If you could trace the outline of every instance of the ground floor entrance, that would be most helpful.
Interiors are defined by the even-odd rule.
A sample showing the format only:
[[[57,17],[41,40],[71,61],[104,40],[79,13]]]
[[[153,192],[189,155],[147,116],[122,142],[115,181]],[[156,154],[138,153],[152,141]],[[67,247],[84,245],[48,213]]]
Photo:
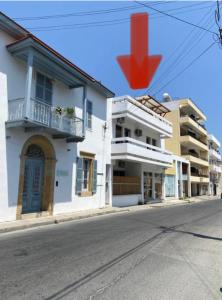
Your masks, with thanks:
[[[193,197],[196,196],[207,195],[208,193],[208,186],[207,184],[199,183],[192,182],[191,185],[191,194]]]
[[[23,214],[34,213],[39,213],[43,211],[47,212],[52,213],[53,201],[54,187],[55,165],[55,155],[53,147],[47,138],[43,136],[39,135],[35,135],[28,139],[24,145],[20,157],[20,167],[19,190],[18,196],[17,215],[17,219],[21,219]]]
[[[145,203],[150,201],[153,200],[158,200],[162,199],[162,192],[163,178],[163,174],[156,173],[150,172],[144,172],[143,178],[144,192],[144,201]]]
[[[22,213],[40,212],[42,208],[42,199],[44,184],[44,171],[45,159],[44,154],[41,148],[33,144],[28,149],[27,158],[25,162],[24,183],[23,194],[23,198]]]

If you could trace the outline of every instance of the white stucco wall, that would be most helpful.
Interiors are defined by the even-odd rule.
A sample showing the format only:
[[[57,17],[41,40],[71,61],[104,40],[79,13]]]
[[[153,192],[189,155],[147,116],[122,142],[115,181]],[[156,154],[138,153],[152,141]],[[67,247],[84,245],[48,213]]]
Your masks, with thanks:
[[[0,112],[0,190],[1,197],[0,202],[0,222],[16,219],[16,212],[18,196],[19,175],[20,167],[20,156],[23,146],[27,139],[33,135],[38,134],[46,136],[53,145],[56,155],[57,163],[56,161],[55,184],[58,180],[58,187],[54,186],[54,195],[53,210],[54,214],[77,211],[87,209],[105,207],[105,184],[106,164],[110,164],[111,160],[111,137],[112,127],[110,122],[108,122],[105,130],[105,124],[107,120],[111,120],[111,112],[110,105],[107,106],[107,99],[97,91],[90,87],[87,88],[87,98],[93,102],[92,130],[86,130],[85,141],[77,143],[66,143],[66,141],[61,139],[53,139],[51,135],[47,133],[38,132],[32,133],[28,132],[24,132],[24,128],[15,128],[5,129],[5,122],[7,121],[8,109],[8,100],[18,98],[23,98],[25,94],[26,68],[25,64],[14,58],[7,50],[5,46],[14,41],[11,37],[0,30],[0,55],[1,59],[0,70],[0,102],[2,108]],[[89,197],[81,197],[75,194],[76,176],[76,158],[81,151],[87,152],[95,154],[95,158],[98,162],[97,187],[97,193]],[[59,105],[65,107],[75,107],[77,117],[82,118],[82,102],[83,88],[71,89],[54,79],[53,84],[53,106]],[[34,69],[33,75],[32,96],[35,97],[35,83],[36,73]],[[69,176],[61,176],[61,171],[65,171]]]
[[[136,194],[134,195],[119,195],[113,196],[112,202],[114,207],[124,207],[129,206],[138,205],[138,203],[142,196],[140,194]]]

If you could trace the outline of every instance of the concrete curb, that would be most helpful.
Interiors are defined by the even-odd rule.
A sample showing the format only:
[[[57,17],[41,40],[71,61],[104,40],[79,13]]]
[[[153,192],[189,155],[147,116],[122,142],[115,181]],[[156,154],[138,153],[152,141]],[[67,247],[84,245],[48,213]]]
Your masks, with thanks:
[[[17,231],[34,228],[41,227],[46,225],[50,225],[63,223],[72,221],[76,221],[90,218],[98,216],[100,216],[117,213],[125,212],[129,212],[129,209],[124,209],[120,210],[115,210],[103,211],[95,213],[83,215],[62,217],[60,218],[59,216],[53,217],[47,220],[38,219],[40,220],[35,222],[33,221],[30,222],[26,220],[26,223],[20,224],[15,224],[14,226],[8,222],[8,226],[5,226],[6,224],[3,225],[6,227],[1,228],[1,223],[0,226],[0,234],[3,233],[7,233]]]
[[[47,225],[57,224],[62,223],[81,220],[105,215],[121,213],[128,212],[133,212],[156,208],[163,208],[182,205],[193,204],[208,201],[217,200],[215,199],[191,199],[187,200],[178,200],[178,202],[169,204],[163,203],[157,203],[144,205],[140,205],[131,207],[123,208],[119,208],[101,211],[85,214],[61,216],[45,217],[45,219],[35,219],[16,221],[12,221],[18,224],[13,224],[10,222],[0,224],[0,233],[6,233],[18,231],[28,229],[40,227]],[[20,222],[24,222],[21,225]]]

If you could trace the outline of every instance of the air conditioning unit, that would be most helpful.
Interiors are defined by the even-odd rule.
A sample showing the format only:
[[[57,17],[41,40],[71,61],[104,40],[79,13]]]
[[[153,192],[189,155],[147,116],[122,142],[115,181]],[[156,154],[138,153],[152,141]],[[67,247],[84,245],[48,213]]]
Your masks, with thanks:
[[[142,135],[142,130],[141,129],[137,129],[135,130],[135,134],[137,137],[141,137]]]
[[[121,168],[125,168],[125,161],[120,161],[122,160],[118,161],[118,167]]]
[[[119,124],[123,124],[125,122],[125,118],[123,117],[119,118],[117,118],[117,123]]]

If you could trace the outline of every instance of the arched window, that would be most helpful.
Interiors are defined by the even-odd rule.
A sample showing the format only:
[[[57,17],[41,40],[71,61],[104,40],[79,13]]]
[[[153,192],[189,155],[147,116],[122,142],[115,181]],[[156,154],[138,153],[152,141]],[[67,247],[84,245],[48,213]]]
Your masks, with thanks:
[[[44,153],[41,148],[40,146],[39,148],[39,146],[35,144],[31,144],[28,148],[26,154],[28,157],[35,158],[39,158],[44,159]]]

